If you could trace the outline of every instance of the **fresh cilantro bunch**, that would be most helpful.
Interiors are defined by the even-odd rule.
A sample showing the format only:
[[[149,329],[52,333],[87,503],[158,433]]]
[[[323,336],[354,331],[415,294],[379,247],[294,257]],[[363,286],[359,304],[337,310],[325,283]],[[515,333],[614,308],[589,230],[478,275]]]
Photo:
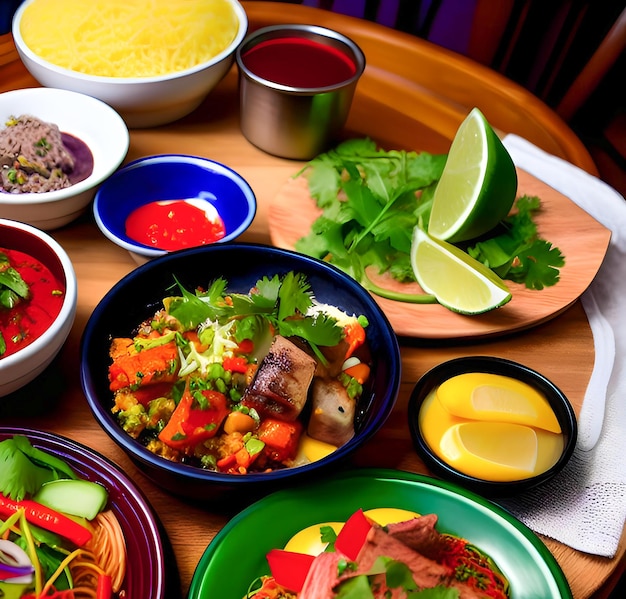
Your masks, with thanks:
[[[533,214],[540,209],[540,199],[535,196],[522,196],[516,200],[515,206],[517,210],[501,222],[502,232],[491,238],[482,240],[467,248],[468,253],[474,258],[482,262],[502,278],[525,284],[527,288],[539,290],[557,283],[559,279],[559,269],[566,262],[560,250],[538,236],[537,227],[533,219]]]
[[[436,298],[426,294],[404,294],[380,288],[367,277],[366,267],[374,267],[380,275],[387,272],[399,282],[415,282],[410,259],[411,242],[414,226],[428,222],[434,189],[443,171],[447,156],[397,150],[387,151],[379,149],[371,139],[352,139],[311,160],[296,176],[306,174],[311,195],[322,212],[312,225],[309,233],[296,242],[295,249],[308,255],[328,261],[346,272],[374,294],[398,301],[417,303],[436,303]],[[525,284],[528,288],[539,289],[556,284],[559,279],[559,268],[565,264],[560,250],[539,237],[532,215],[540,209],[540,198],[523,196],[516,201],[517,212],[505,219],[492,238],[483,238],[465,251],[482,262],[502,278]]]
[[[426,220],[434,185],[441,175],[446,157],[398,150],[386,151],[378,149],[375,143],[368,139],[351,139],[310,161],[298,175],[307,172],[310,193],[324,213],[314,222],[310,233],[295,244],[297,250],[315,257],[328,260],[361,282],[365,282],[364,270],[368,266],[375,266],[380,273],[388,271],[396,279],[403,282],[415,281],[409,257],[413,229],[421,217]]]
[[[319,357],[323,357],[317,346],[335,346],[342,340],[343,330],[336,319],[322,312],[307,314],[315,300],[306,275],[299,273],[289,272],[282,276],[264,277],[258,280],[250,293],[245,294],[228,292],[225,278],[215,279],[207,291],[191,292],[178,283],[182,297],[169,297],[165,302],[168,313],[179,321],[186,330],[193,330],[206,321],[233,323],[233,337],[238,342],[249,339],[255,342],[266,337],[269,328],[286,337],[297,336],[306,340]]]

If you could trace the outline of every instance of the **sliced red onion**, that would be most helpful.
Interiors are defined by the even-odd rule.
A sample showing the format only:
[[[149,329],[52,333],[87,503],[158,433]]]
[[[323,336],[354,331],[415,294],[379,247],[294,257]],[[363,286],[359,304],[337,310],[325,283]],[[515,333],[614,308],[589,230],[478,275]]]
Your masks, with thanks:
[[[11,541],[0,539],[0,580],[18,584],[19,583],[28,583],[32,582],[34,574],[34,568],[26,552],[20,547]]]

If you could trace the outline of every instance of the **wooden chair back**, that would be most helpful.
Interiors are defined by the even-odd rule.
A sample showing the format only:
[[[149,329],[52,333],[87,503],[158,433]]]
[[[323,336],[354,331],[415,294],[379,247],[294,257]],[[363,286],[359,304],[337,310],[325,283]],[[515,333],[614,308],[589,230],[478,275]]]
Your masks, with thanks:
[[[542,0],[283,0],[333,11],[370,20],[431,41],[465,55],[521,84],[554,109],[565,121],[570,121],[621,57],[626,43],[626,11],[623,0],[553,0],[549,2]]]

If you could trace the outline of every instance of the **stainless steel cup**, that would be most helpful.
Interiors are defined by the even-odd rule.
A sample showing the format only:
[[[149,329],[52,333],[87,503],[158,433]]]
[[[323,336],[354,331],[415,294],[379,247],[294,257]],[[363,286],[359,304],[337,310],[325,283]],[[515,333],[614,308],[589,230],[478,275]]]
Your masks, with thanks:
[[[243,134],[253,144],[264,151],[280,157],[303,160],[307,160],[328,149],[345,123],[348,115],[357,83],[365,67],[365,56],[357,44],[342,34],[320,26],[291,24],[265,27],[250,34],[242,43],[235,54],[239,71],[240,125]],[[354,64],[354,72],[349,78],[323,87],[295,87],[272,81],[253,72],[246,63],[246,54],[259,43],[280,38],[303,38],[329,47],[344,54]],[[306,73],[307,65],[302,63],[301,67]]]

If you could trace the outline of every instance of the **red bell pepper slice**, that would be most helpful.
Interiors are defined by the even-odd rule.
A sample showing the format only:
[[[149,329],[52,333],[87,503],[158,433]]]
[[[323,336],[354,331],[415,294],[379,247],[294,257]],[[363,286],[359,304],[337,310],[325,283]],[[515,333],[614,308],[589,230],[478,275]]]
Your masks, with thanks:
[[[111,599],[113,594],[112,587],[112,580],[110,575],[104,574],[99,574],[98,577],[96,599]]]
[[[351,561],[355,561],[365,542],[368,534],[373,524],[367,518],[362,510],[358,510],[348,519],[338,534],[335,543],[335,550],[342,553]]]
[[[24,508],[24,513],[27,521],[44,529],[55,533],[71,541],[76,545],[80,547],[84,546],[92,537],[92,533],[89,529],[72,519],[58,512],[31,500],[14,501],[0,493],[0,517],[9,517],[19,510]]]
[[[246,358],[241,356],[224,357],[222,364],[224,369],[227,371],[239,373],[246,373],[248,366],[248,362]]]
[[[191,393],[186,389],[179,403],[172,414],[169,421],[159,434],[159,439],[172,448],[181,450],[198,444],[216,435],[222,422],[229,412],[228,402],[224,394],[217,391],[205,390],[201,392],[207,401],[206,407],[200,406]]]
[[[277,583],[281,586],[289,590],[297,593],[301,591],[307,576],[315,557],[312,555],[278,549],[272,549],[266,556],[272,575]]]

